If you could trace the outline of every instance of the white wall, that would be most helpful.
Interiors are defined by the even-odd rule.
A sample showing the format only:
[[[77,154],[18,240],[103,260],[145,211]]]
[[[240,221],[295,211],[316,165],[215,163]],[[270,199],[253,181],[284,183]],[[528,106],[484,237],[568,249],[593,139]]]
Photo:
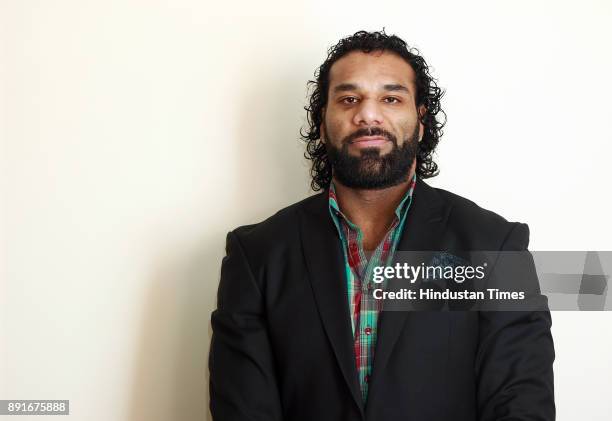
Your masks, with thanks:
[[[71,399],[71,420],[195,420],[208,418],[207,359],[210,334],[209,315],[213,308],[226,232],[238,225],[255,222],[308,194],[308,176],[297,131],[304,122],[305,85],[333,42],[360,29],[376,30],[383,27],[421,49],[447,93],[443,105],[450,118],[439,151],[440,176],[431,183],[465,196],[511,219],[530,223],[533,250],[611,250],[609,167],[612,139],[610,127],[612,4],[604,1],[548,2],[357,2],[353,1],[243,2],[75,0],[51,1],[0,1],[1,214],[0,235],[0,399]],[[557,356],[555,378],[559,420],[609,420],[612,374],[609,359],[611,313],[553,313]]]

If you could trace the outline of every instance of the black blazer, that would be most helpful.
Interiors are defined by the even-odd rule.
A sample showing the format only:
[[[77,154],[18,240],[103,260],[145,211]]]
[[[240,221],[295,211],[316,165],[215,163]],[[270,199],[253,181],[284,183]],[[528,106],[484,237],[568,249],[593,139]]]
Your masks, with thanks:
[[[334,421],[348,420],[483,421],[554,420],[553,367],[554,354],[550,313],[545,311],[501,312],[382,312],[381,316],[367,403],[362,403],[356,371],[340,240],[329,214],[326,190],[281,210],[261,223],[240,227],[227,234],[226,256],[222,264],[217,306],[211,318],[213,332],[209,359],[211,412],[215,421],[277,420]],[[529,238],[528,225],[510,222],[462,197],[430,186],[418,178],[398,250],[527,250]]]

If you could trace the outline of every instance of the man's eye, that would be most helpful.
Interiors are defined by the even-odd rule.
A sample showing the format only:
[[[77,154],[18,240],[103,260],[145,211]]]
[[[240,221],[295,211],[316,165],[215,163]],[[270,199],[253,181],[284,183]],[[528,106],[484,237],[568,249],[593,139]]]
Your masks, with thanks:
[[[385,98],[385,101],[389,103],[398,103],[401,101],[398,98],[394,97],[389,97]]]
[[[347,98],[343,98],[342,101],[343,103],[352,104],[356,103],[357,102],[357,98],[353,97],[345,97]]]

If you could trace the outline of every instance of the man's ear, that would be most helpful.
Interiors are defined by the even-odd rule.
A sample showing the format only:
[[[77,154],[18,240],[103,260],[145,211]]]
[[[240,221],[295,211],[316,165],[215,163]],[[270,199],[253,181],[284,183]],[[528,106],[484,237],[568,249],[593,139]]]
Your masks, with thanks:
[[[320,138],[321,142],[325,144],[326,143],[325,126],[325,107],[323,107],[322,110],[322,114],[323,118],[321,123],[319,127],[320,134]]]
[[[418,107],[419,125],[419,140],[417,141],[421,142],[424,135],[424,126],[422,122],[421,121],[422,117],[426,114],[427,110],[427,108],[423,104]]]

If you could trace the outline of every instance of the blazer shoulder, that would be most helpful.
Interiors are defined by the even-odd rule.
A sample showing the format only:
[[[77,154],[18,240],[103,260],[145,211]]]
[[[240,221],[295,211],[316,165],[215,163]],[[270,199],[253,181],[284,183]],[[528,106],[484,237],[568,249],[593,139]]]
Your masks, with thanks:
[[[310,208],[322,199],[323,192],[308,197],[281,209],[269,217],[257,223],[238,226],[228,233],[228,237],[235,236],[243,248],[256,253],[271,250],[283,245],[294,244],[299,241],[299,225],[298,212],[302,209]]]
[[[527,224],[519,222],[508,221],[506,218],[495,212],[482,207],[473,201],[462,196],[440,188],[435,188],[436,192],[451,206],[451,211],[449,215],[448,227],[459,235],[476,239],[483,249],[488,248],[497,249],[501,247],[512,233],[518,233],[528,241],[529,231]]]

